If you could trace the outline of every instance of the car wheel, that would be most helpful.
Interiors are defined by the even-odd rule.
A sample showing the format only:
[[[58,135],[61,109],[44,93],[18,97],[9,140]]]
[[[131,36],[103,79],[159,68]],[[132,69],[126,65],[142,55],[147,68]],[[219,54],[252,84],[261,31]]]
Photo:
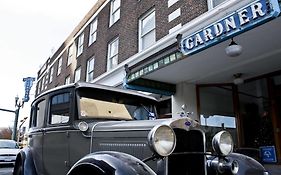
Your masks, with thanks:
[[[21,161],[19,161],[16,165],[14,169],[13,175],[23,175],[23,166]]]

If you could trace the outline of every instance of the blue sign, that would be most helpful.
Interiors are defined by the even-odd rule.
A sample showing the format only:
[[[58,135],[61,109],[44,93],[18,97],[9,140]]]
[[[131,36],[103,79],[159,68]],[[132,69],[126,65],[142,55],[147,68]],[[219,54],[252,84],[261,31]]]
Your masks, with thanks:
[[[262,162],[267,163],[276,163],[277,161],[276,155],[275,148],[274,146],[262,146],[264,147],[260,147],[260,151],[262,160]]]
[[[203,29],[198,31],[193,34],[186,37],[181,40],[180,44],[180,48],[181,52],[185,55],[190,55],[212,46],[216,44],[226,40],[239,34],[249,30],[270,20],[277,17],[280,13],[280,8],[278,0],[256,0],[244,7],[236,11],[224,18],[208,26]]]
[[[24,102],[28,102],[30,98],[29,97],[30,91],[33,84],[33,81],[35,81],[35,78],[31,77],[26,77],[28,78],[23,78],[23,80],[25,83],[25,91],[24,100],[23,98]]]

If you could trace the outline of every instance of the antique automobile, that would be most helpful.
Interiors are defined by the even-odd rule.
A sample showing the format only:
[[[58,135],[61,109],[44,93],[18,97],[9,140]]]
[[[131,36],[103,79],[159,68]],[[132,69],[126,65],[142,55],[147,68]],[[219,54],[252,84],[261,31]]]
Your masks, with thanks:
[[[156,175],[177,175],[181,174],[189,175],[233,174],[264,175],[268,174],[260,163],[249,157],[240,154],[232,153],[233,147],[233,142],[230,134],[223,130],[217,133],[212,140],[214,152],[206,152],[205,147],[205,134],[197,122],[188,117],[181,117],[166,119],[157,119],[157,112],[155,107],[158,101],[152,97],[132,91],[87,83],[76,83],[55,88],[40,95],[35,99],[32,105],[28,138],[28,144],[17,156],[13,175],[92,175]]]

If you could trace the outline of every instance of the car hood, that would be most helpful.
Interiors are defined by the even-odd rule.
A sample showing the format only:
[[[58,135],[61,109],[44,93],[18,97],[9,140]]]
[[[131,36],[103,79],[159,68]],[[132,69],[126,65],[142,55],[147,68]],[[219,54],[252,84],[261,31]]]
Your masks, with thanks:
[[[186,117],[182,117],[182,118],[159,119],[155,120],[141,120],[129,121],[125,121],[99,122],[95,124],[92,128],[92,130],[97,131],[113,131],[124,130],[151,130],[154,126],[161,125],[167,125],[173,128],[181,128],[187,130],[191,130],[189,129],[197,127],[199,126],[198,122],[195,121],[190,118]]]
[[[3,148],[5,149],[0,149],[0,155],[5,154],[11,154],[15,155],[21,150],[19,149],[13,149]]]

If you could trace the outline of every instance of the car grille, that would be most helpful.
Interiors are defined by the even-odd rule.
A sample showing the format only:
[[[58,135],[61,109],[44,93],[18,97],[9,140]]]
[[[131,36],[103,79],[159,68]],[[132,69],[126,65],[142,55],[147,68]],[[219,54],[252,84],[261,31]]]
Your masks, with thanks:
[[[206,170],[205,165],[205,160],[206,162],[205,155],[203,154],[205,151],[205,138],[204,133],[198,130],[192,130],[188,131],[181,129],[174,129],[177,139],[176,147],[173,153],[168,158],[168,174],[201,175],[205,175]]]
[[[7,157],[12,156],[16,156],[16,154],[0,154],[0,156],[4,156]]]

